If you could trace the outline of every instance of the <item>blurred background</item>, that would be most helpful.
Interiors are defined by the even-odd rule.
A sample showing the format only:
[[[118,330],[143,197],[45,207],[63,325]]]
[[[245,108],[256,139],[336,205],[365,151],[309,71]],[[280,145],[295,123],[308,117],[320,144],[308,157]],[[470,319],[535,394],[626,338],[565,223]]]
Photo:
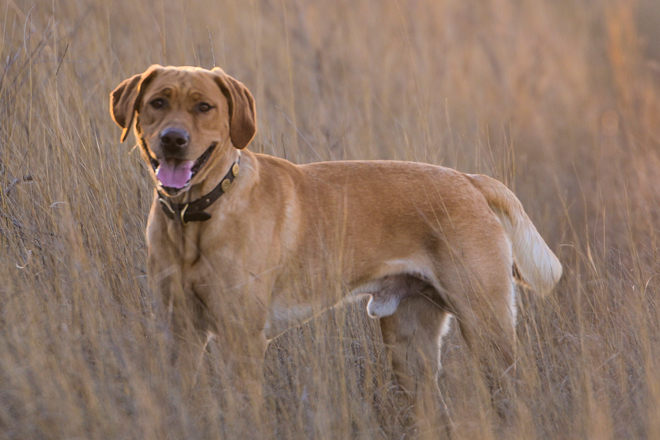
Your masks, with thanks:
[[[354,0],[46,1],[0,0],[0,438],[232,438],[242,410],[230,406],[215,360],[223,354],[213,346],[202,367],[195,397],[182,395],[179,373],[170,367],[162,324],[156,317],[159,304],[146,287],[144,230],[153,188],[131,137],[124,145],[108,113],[108,94],[124,79],[154,64],[220,67],[246,85],[256,98],[259,132],[249,149],[301,162],[346,159],[394,159],[422,161],[495,176],[516,192],[536,226],[564,264],[564,276],[554,294],[542,300],[521,289],[518,334],[519,414],[508,438],[660,438],[660,321],[658,317],[660,233],[660,4],[655,0]],[[363,304],[331,311],[272,342],[267,355],[266,414],[254,427],[255,438],[401,438],[412,433],[403,424],[408,409],[397,404],[377,322],[367,319]],[[449,421],[438,422],[438,432],[417,434],[433,439],[446,434],[448,424],[454,438],[493,438],[492,416],[481,379],[458,332],[453,327],[443,350],[444,371],[439,381]]]

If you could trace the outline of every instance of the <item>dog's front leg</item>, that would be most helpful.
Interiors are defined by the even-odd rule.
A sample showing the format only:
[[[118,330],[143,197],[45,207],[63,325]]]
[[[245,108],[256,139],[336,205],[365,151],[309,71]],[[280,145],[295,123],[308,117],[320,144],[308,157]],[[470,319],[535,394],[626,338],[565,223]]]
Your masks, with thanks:
[[[260,427],[267,426],[264,419],[263,372],[264,358],[268,343],[263,329],[265,320],[257,308],[249,304],[234,308],[225,305],[224,310],[220,313],[217,325],[217,331],[212,343],[217,344],[220,379],[224,390],[224,396],[229,414],[237,414],[228,421],[231,425],[231,431],[245,438],[261,438],[263,433],[254,432]]]
[[[150,252],[148,260],[148,275],[150,289],[157,304],[159,325],[163,328],[168,340],[169,361],[178,375],[182,390],[185,395],[190,395],[193,391],[197,378],[204,350],[208,341],[209,332],[200,326],[198,317],[200,308],[195,299],[190,293],[185,291],[182,275],[181,266],[168,258],[165,251],[159,252]]]

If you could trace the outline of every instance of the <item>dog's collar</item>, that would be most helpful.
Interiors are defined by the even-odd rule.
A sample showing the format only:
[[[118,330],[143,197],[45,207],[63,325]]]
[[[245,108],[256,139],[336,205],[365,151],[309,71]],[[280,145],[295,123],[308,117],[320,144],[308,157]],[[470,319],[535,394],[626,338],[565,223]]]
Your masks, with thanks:
[[[179,218],[184,225],[190,222],[197,221],[208,221],[213,215],[204,211],[227,191],[238,174],[240,167],[240,151],[239,156],[227,173],[214,189],[201,198],[185,204],[176,204],[168,201],[168,196],[157,190],[159,197],[159,203],[166,216],[171,219]]]

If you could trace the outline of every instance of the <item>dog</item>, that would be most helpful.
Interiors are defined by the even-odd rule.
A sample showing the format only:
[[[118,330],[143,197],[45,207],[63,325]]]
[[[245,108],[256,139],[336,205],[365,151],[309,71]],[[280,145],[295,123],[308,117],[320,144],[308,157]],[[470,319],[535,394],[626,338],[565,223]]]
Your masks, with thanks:
[[[368,315],[379,320],[397,382],[414,403],[419,403],[440,369],[439,350],[450,319],[453,315],[469,348],[479,357],[490,378],[496,381],[515,363],[516,276],[541,295],[550,292],[561,276],[563,267],[530,221],[519,200],[505,185],[487,176],[467,174],[439,166],[401,161],[336,161],[297,165],[279,158],[246,150],[257,130],[255,101],[246,87],[220,69],[154,66],[122,82],[110,95],[110,111],[125,140],[132,126],[142,155],[156,187],[147,227],[149,285],[162,300],[181,350],[203,346],[207,334],[217,338],[228,376],[243,391],[262,380],[262,363],[268,342],[283,332],[344,301],[370,296],[367,308]],[[186,339],[185,328],[199,336]]]

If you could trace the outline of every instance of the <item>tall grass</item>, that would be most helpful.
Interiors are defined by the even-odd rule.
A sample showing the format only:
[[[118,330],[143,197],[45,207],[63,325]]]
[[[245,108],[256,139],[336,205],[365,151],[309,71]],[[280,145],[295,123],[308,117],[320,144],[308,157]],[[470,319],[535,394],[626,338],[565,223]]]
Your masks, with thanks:
[[[257,100],[259,133],[250,148],[297,162],[344,159],[398,159],[424,161],[499,177],[515,190],[536,226],[562,260],[565,275],[553,295],[543,300],[521,290],[518,332],[518,418],[507,438],[660,438],[660,264],[660,190],[660,71],[652,58],[660,33],[652,27],[642,36],[637,25],[660,13],[656,2],[604,1],[421,0],[353,1],[342,0],[112,1],[1,1],[0,10],[0,438],[234,438],[233,427],[243,412],[227,405],[228,392],[218,368],[221,351],[212,345],[201,367],[194,397],[182,393],[180,373],[170,366],[164,324],[157,318],[160,305],[146,287],[144,231],[152,189],[137,151],[119,143],[119,131],[108,116],[108,93],[123,79],[153,64],[220,66],[249,87]],[[402,423],[410,409],[398,404],[377,323],[367,318],[363,304],[332,310],[273,341],[266,355],[266,410],[253,432],[259,438],[400,438],[409,433]],[[488,397],[459,333],[453,328],[441,355],[445,371],[439,381],[454,438],[494,438]]]

